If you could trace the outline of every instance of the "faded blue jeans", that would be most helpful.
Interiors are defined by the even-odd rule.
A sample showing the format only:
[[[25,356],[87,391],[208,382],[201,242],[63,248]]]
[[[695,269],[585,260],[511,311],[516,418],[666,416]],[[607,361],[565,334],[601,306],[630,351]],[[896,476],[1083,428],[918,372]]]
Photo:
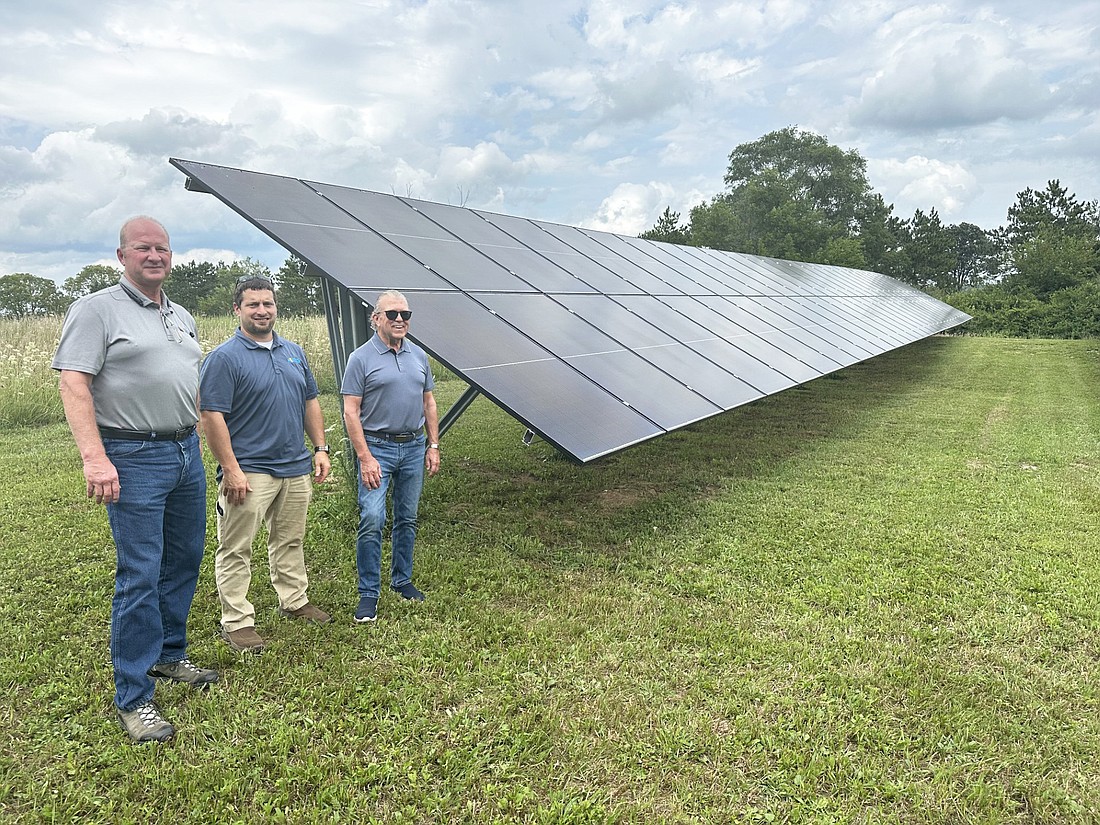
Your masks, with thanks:
[[[358,496],[360,517],[357,539],[358,592],[360,597],[379,598],[381,585],[381,550],[387,515],[387,490],[392,491],[393,523],[391,534],[392,565],[391,570],[391,586],[397,588],[412,581],[413,550],[417,526],[417,513],[424,478],[426,437],[421,433],[415,440],[404,443],[393,443],[367,435],[368,448],[381,467],[381,485],[374,489],[365,486],[360,475]]]
[[[154,683],[147,670],[157,664],[177,661],[187,656],[186,622],[195,591],[205,543],[206,523],[206,480],[197,433],[182,441],[136,441],[105,438],[103,442],[107,456],[117,469],[120,483],[120,500],[106,507],[116,547],[115,591],[112,605],[110,643],[116,691],[115,705],[127,712],[153,699]]]

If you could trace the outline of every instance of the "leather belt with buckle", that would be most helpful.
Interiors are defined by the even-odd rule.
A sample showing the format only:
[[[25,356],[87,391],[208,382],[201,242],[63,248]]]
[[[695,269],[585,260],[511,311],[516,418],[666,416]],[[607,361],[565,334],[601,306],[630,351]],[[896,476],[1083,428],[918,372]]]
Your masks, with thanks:
[[[188,438],[194,433],[196,428],[192,426],[172,431],[138,431],[107,427],[99,427],[100,437],[107,438],[125,440],[156,441],[182,441]]]
[[[376,438],[395,443],[407,443],[416,439],[419,433],[390,433],[374,431],[366,431],[365,435]]]

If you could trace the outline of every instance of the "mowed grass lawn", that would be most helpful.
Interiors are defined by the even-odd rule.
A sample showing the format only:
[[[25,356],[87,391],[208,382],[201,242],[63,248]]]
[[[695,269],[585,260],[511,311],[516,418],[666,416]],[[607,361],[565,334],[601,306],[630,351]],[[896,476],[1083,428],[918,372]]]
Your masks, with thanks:
[[[156,699],[180,732],[169,746],[131,747],[113,720],[108,640],[114,553],[104,511],[85,500],[78,458],[64,423],[0,430],[4,482],[0,498],[0,819],[13,822],[196,823],[720,823],[724,822],[1077,823],[1100,821],[1100,569],[1097,537],[1100,496],[1100,343],[939,336],[586,466],[574,466],[544,443],[521,447],[522,427],[481,399],[443,439],[443,471],[425,487],[416,577],[429,600],[409,606],[386,594],[374,625],[353,624],[355,504],[342,471],[314,497],[307,543],[312,600],[338,617],[333,626],[303,627],[278,618],[262,552],[258,553],[252,594],[269,648],[259,657],[239,655],[217,641],[213,523],[191,617],[191,656],[222,671],[222,680],[205,694],[159,685]],[[453,378],[438,385],[443,409],[465,388]],[[337,397],[329,391],[323,401],[338,442]]]

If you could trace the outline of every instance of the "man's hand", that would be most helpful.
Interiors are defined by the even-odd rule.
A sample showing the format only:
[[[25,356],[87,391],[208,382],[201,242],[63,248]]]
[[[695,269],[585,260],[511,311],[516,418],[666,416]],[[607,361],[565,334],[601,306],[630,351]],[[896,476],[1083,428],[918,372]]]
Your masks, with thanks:
[[[104,454],[96,458],[87,460],[83,464],[83,471],[86,482],[87,497],[94,499],[97,504],[112,504],[118,502],[120,493],[120,484],[116,468],[113,464]]]
[[[244,472],[239,469],[235,470],[228,470],[223,467],[223,476],[221,484],[221,490],[230,505],[239,505],[244,503],[247,493],[252,491],[250,485]]]
[[[314,483],[321,483],[325,481],[329,475],[331,470],[331,462],[329,453],[322,451],[320,452],[315,452],[313,461],[314,467]]]
[[[369,489],[378,489],[381,485],[381,469],[379,464],[373,456],[369,456],[366,460],[359,460],[361,482]]]

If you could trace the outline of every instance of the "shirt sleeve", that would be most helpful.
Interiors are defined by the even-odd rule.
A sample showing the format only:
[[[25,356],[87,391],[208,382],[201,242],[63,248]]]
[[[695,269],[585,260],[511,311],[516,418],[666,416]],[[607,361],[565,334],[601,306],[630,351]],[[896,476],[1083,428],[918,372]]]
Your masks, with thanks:
[[[106,357],[107,334],[102,315],[89,308],[89,301],[79,299],[68,308],[63,325],[60,340],[51,365],[54,370],[71,370],[93,375],[97,375],[103,367]]]
[[[340,390],[341,395],[349,395],[362,397],[364,393],[364,378],[363,357],[359,350],[355,350],[349,357],[345,370]]]
[[[305,399],[308,400],[318,397],[319,391],[316,380],[304,350],[300,351],[304,370],[305,386]]]
[[[199,381],[199,402],[200,410],[227,413],[232,412],[233,404],[234,382],[231,371],[230,359],[217,349],[208,354],[201,367]]]

